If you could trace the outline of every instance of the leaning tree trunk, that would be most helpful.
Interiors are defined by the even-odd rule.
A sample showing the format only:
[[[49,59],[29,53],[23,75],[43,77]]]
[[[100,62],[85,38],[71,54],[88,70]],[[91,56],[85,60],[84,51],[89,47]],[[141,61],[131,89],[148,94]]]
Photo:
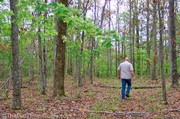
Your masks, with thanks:
[[[105,14],[105,10],[107,3],[108,0],[105,0],[102,10],[101,16],[100,27],[101,29],[103,27],[103,23]]]
[[[133,64],[134,71],[136,71],[135,62],[134,51],[135,53],[134,45],[135,47],[135,16],[136,16],[134,12],[133,14],[132,18],[133,16],[132,23],[132,51],[133,55],[132,53],[132,59],[131,63]],[[135,11],[134,9],[135,9],[134,5],[135,6],[134,0],[132,2],[132,10]]]
[[[160,62],[161,79],[162,85],[162,95],[164,103],[167,104],[167,99],[166,90],[166,86],[164,74],[164,62],[163,47],[163,37],[164,21],[161,19],[164,19],[164,8],[163,10],[164,6],[164,1],[163,4],[162,10],[160,6],[161,4],[161,0],[158,0],[158,8],[159,22],[159,31],[160,29],[159,34],[160,39],[159,37],[160,41],[159,42],[159,48]]]
[[[18,26],[16,22],[15,22],[17,18],[18,12],[17,7],[16,5],[18,4],[18,0],[10,0],[10,9],[12,10],[13,14],[11,17],[11,27],[12,35],[11,33],[12,47],[12,73],[13,89],[13,98],[12,109],[20,109],[21,107],[21,85],[20,74],[19,57],[19,52],[18,45],[19,47],[18,38]]]
[[[56,45],[56,54],[55,67],[54,84],[53,96],[56,97],[56,96],[60,96],[60,97],[65,95],[64,86],[65,70],[65,58],[66,54],[65,56],[66,46],[66,42],[64,42],[63,36],[65,36],[67,31],[67,23],[66,23],[63,21],[59,19],[57,19],[57,30],[58,34],[56,38],[57,38]],[[68,4],[68,0],[58,0],[58,2],[64,4],[67,8]]]
[[[176,49],[176,36],[175,31],[176,33],[175,28],[176,30],[175,25],[175,15],[174,4],[175,0],[169,0],[169,28],[170,44],[170,59],[171,75],[172,82],[171,86],[174,87],[178,87],[179,85],[177,73],[177,64]]]
[[[155,80],[156,78],[156,69],[157,55],[156,39],[156,34],[157,36],[156,31],[156,22],[157,18],[156,11],[156,3],[157,5],[156,1],[153,1],[153,53],[152,68],[152,80]]]

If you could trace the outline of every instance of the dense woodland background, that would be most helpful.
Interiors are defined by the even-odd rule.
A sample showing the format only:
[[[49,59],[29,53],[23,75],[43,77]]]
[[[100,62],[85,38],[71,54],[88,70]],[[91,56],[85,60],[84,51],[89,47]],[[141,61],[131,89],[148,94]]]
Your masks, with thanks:
[[[136,79],[160,80],[163,88],[164,100],[166,100],[166,87],[165,78],[171,78],[171,87],[178,87],[179,85],[178,79],[180,74],[180,13],[179,0],[92,0],[48,0],[1,0],[0,3],[0,83],[1,81],[0,90],[2,91],[1,95],[3,95],[5,91],[3,90],[9,82],[13,81],[13,109],[17,109],[21,107],[21,86],[24,81],[28,81],[35,80],[39,81],[40,91],[41,94],[46,94],[48,80],[53,77],[53,96],[61,96],[65,95],[64,87],[65,77],[72,76],[79,86],[82,87],[88,80],[92,85],[95,78],[106,78],[110,79],[117,76],[117,66],[123,61],[125,57],[129,57],[130,61],[133,65],[135,70]]]

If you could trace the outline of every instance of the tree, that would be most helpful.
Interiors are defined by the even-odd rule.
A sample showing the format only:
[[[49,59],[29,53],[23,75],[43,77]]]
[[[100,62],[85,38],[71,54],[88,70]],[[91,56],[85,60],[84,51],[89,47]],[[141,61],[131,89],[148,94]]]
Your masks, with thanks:
[[[135,24],[136,38],[136,43],[137,53],[136,51],[137,55],[136,53],[137,59],[136,58],[137,65],[137,69],[136,67],[137,75],[140,75],[140,52],[139,54],[140,48],[140,43],[139,39],[140,41],[139,27],[139,21],[138,16],[139,16],[138,12],[139,14],[138,9],[138,0],[136,0],[134,1],[135,11]]]
[[[48,76],[48,72],[47,65],[48,61],[46,60],[48,60],[47,55],[48,57],[48,50],[47,52],[48,49],[47,40],[48,39],[44,38],[43,52],[44,66],[44,73],[45,83],[46,85],[46,80]],[[47,19],[48,11],[45,11],[44,16],[44,20],[46,20]],[[46,32],[46,26],[44,26],[44,32]],[[48,2],[48,0],[45,0],[46,5]]]
[[[130,17],[129,20],[129,29],[130,43],[130,60],[133,64],[133,46],[132,33],[132,6],[133,8],[132,4],[132,0],[129,0],[129,9],[130,7],[129,14],[130,14],[129,17]]]
[[[147,61],[146,59],[147,63],[147,76],[150,76],[150,60],[149,62],[150,58],[150,47],[149,34],[149,21],[150,11],[149,4],[149,0],[147,0],[147,20],[146,27],[146,31],[147,39],[146,37],[147,41]]]
[[[163,37],[164,25],[164,21],[162,20],[164,17],[164,8],[163,10],[164,6],[164,1],[162,7],[161,5],[161,0],[158,0],[158,8],[159,24],[159,36],[160,34],[159,39],[159,47],[160,63],[161,78],[162,86],[162,95],[164,103],[167,104],[167,99],[166,90],[166,86],[164,74],[164,62],[163,47]]]
[[[17,18],[18,12],[17,8],[18,0],[10,0],[10,9],[12,10],[13,14],[11,17],[11,30],[12,34],[11,32],[12,48],[12,72],[13,88],[13,100],[12,109],[20,109],[21,107],[21,85],[20,74],[19,57],[19,51],[18,47],[19,49],[18,38],[18,26],[16,22]]]
[[[157,39],[156,35],[157,35],[156,31],[157,33],[156,28],[157,30],[156,26],[157,18],[156,12],[157,14],[156,8],[156,4],[157,4],[155,0],[153,2],[153,39],[152,37],[153,41],[153,53],[152,68],[152,80],[155,80],[156,78],[156,69],[157,55],[157,43],[156,40],[157,42],[156,38]]]
[[[56,38],[57,42],[56,40],[56,53],[55,66],[54,83],[54,87],[53,94],[54,98],[56,96],[64,96],[65,94],[64,87],[65,71],[65,58],[66,54],[65,56],[66,48],[66,43],[63,38],[64,35],[65,37],[67,30],[67,22],[66,24],[63,20],[59,19],[56,19],[57,23],[56,26],[57,24],[57,30],[58,34]],[[58,0],[58,3],[61,3],[64,4],[67,8],[68,4],[68,0]]]
[[[175,25],[175,13],[174,6],[175,0],[169,0],[169,39],[170,43],[169,41],[170,45],[170,64],[171,70],[170,68],[171,74],[172,83],[171,86],[174,87],[178,87],[179,85],[177,73],[177,64],[176,49],[176,36],[175,32],[176,32],[175,28],[176,30]]]
[[[42,39],[40,35],[41,29],[39,26],[38,30],[38,34],[39,32],[38,37],[38,45],[39,59],[39,65],[40,79],[40,84],[41,88],[40,93],[44,95],[46,94],[45,87],[46,85],[45,84],[44,69],[43,52],[42,54]]]

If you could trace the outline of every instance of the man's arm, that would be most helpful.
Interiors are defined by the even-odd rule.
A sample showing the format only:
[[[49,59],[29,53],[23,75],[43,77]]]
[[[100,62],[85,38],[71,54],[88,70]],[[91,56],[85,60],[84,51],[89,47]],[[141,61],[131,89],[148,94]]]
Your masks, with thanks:
[[[133,79],[134,77],[134,70],[131,70],[131,73]]]
[[[121,71],[120,64],[117,70],[118,75],[117,76],[118,80],[120,80],[120,76],[121,78],[120,74],[121,76],[120,69]]]
[[[118,70],[118,79],[119,81],[121,76],[120,75],[120,70]]]
[[[134,69],[131,63],[130,66],[130,70],[132,78],[134,78]]]

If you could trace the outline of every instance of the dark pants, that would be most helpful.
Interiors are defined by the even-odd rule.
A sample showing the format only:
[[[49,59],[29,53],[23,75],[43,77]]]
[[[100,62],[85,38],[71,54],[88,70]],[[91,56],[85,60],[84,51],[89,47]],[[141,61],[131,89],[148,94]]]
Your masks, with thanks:
[[[122,99],[123,101],[125,99],[125,95],[130,93],[131,87],[131,79],[122,79],[124,78],[121,79],[122,83],[122,87],[121,91]],[[128,86],[126,91],[126,83]]]

